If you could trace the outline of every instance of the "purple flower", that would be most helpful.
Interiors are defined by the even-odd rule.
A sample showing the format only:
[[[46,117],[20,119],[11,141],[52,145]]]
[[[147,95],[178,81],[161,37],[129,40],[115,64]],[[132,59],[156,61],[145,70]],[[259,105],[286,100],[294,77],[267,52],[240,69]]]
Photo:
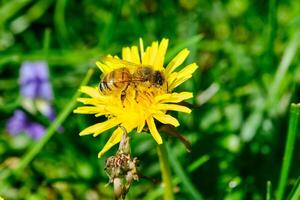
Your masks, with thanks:
[[[27,120],[27,118],[24,112],[20,110],[16,110],[13,115],[8,121],[6,125],[6,128],[8,132],[12,135],[16,135],[24,131],[26,126]]]
[[[38,140],[43,136],[45,132],[45,127],[38,123],[30,122],[32,123],[28,123],[28,126],[27,124],[25,132],[34,139]]]
[[[53,98],[53,93],[51,85],[49,81],[49,74],[47,62],[41,61],[32,62],[27,61],[22,64],[20,71],[20,85],[21,89],[20,91],[22,96],[26,97],[30,99],[35,99],[39,98],[47,101],[51,101]]]
[[[45,132],[45,127],[40,124],[33,122],[32,122],[29,120],[24,112],[20,110],[16,110],[13,115],[8,121],[6,128],[9,134],[14,135],[14,136],[21,133],[25,133],[27,134],[34,139],[39,140]]]
[[[20,89],[20,94],[23,96],[22,101],[22,105],[24,109],[33,114],[36,114],[38,111],[49,119],[49,121],[54,121],[56,117],[54,110],[51,104],[53,97],[53,93],[51,84],[49,81],[49,75],[48,66],[46,62],[42,61],[38,61],[32,62],[27,61],[22,64],[20,71],[19,77]],[[6,127],[7,131],[12,135],[16,135],[21,133],[25,133],[34,139],[39,139],[45,132],[45,127],[38,123],[32,121],[28,118],[24,112],[20,110],[16,110],[13,115],[8,121]],[[59,131],[64,130],[60,126]]]

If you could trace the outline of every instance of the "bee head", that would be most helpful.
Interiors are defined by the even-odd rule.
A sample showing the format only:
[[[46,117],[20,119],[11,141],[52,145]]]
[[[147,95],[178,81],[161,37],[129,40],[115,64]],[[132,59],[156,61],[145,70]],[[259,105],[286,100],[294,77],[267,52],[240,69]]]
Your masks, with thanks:
[[[164,77],[160,71],[155,71],[154,73],[154,77],[153,77],[154,79],[154,83],[158,85],[158,86],[162,86],[164,82]]]

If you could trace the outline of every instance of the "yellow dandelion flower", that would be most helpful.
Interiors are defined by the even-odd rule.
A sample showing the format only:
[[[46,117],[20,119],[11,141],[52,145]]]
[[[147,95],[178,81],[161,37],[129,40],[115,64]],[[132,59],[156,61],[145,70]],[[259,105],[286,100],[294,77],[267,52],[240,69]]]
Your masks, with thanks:
[[[87,94],[89,98],[79,98],[78,101],[86,105],[73,110],[75,113],[84,114],[93,114],[97,117],[102,116],[106,116],[107,120],[93,125],[80,132],[80,136],[92,134],[96,136],[114,127],[117,127],[103,148],[98,155],[99,158],[113,146],[120,142],[123,132],[120,126],[125,128],[129,132],[136,129],[139,134],[146,125],[154,139],[159,145],[163,142],[155,124],[155,120],[165,124],[169,124],[176,127],[179,126],[178,120],[167,113],[167,111],[176,111],[190,113],[190,108],[176,104],[193,96],[191,92],[182,92],[178,93],[172,92],[175,88],[190,78],[198,66],[194,63],[188,65],[179,71],[175,71],[184,61],[189,54],[189,50],[184,49],[176,55],[166,67],[164,67],[164,60],[168,45],[168,39],[162,39],[161,43],[155,42],[144,50],[143,41],[140,39],[140,49],[136,46],[128,47],[122,49],[122,60],[117,57],[108,56],[101,61],[96,63],[99,68],[102,72],[102,88],[85,86],[80,88],[81,92]],[[139,75],[151,74],[155,78],[139,79]],[[131,77],[128,81],[121,81],[127,71]],[[117,69],[122,74],[121,77],[117,77]],[[143,69],[146,67],[148,71],[143,74]],[[100,91],[105,89],[108,91]]]

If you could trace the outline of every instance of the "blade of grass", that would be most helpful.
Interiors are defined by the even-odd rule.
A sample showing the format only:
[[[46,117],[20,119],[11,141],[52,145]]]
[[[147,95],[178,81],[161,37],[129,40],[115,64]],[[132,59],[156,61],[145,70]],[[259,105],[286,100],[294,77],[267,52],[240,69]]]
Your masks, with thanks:
[[[266,196],[266,200],[271,200],[272,190],[272,185],[271,181],[267,181],[267,189]]]
[[[7,20],[17,13],[20,10],[31,2],[33,0],[14,0],[12,1],[5,1],[7,2],[3,5],[1,5],[0,12],[0,17],[1,15],[0,21],[1,26],[2,24],[6,23],[6,19]]]
[[[42,149],[45,145],[51,138],[54,134],[60,125],[62,124],[72,111],[76,105],[76,101],[80,94],[80,93],[79,89],[77,91],[72,98],[70,102],[65,108],[58,116],[54,122],[49,126],[46,132],[43,136],[32,148],[27,151],[12,173],[16,174],[17,175],[23,172],[23,171],[26,167],[36,156]],[[91,68],[87,73],[82,82],[79,88],[82,86],[87,84],[94,72],[94,68]],[[11,173],[9,173],[5,172],[1,177],[1,178],[5,178],[9,176]]]
[[[294,194],[291,198],[291,200],[299,200],[300,198],[300,184],[299,184],[297,189]]]
[[[298,123],[300,112],[300,104],[291,104],[289,121],[288,132],[285,148],[282,166],[280,176],[279,183],[277,191],[277,199],[279,200],[283,199],[284,194],[287,182],[289,172],[292,159],[293,155],[294,146],[296,138],[297,132]]]
[[[276,0],[270,0],[269,3],[268,7],[269,7],[268,13],[269,13],[268,17],[267,36],[267,47],[266,51],[267,57],[267,62],[272,65],[273,64],[274,48],[274,43],[276,35],[277,19],[276,20],[277,13],[277,9]]]
[[[28,10],[25,14],[15,19],[11,22],[10,27],[11,31],[15,34],[21,33],[29,27],[31,23],[38,19],[47,11],[50,6],[52,2],[52,0],[41,0],[36,3],[30,8]]]
[[[299,176],[294,186],[287,199],[292,200],[299,200],[300,198],[300,178]]]
[[[183,168],[175,156],[174,153],[171,152],[171,149],[168,143],[166,142],[165,142],[167,153],[168,156],[172,167],[174,171],[180,179],[181,180],[184,187],[187,191],[190,196],[194,199],[200,200],[204,198],[202,196],[193,185],[192,183],[186,174]]]
[[[47,28],[44,33],[43,42],[43,49],[45,57],[46,58],[47,58],[50,46],[51,40],[51,30],[48,28]]]
[[[207,155],[205,155],[198,158],[198,159],[189,165],[187,169],[189,171],[187,172],[192,172],[197,169],[210,159],[211,158]]]
[[[270,87],[269,94],[269,102],[272,102],[269,106],[273,106],[273,102],[277,102],[279,101],[277,101],[280,89],[280,87],[282,84],[282,82],[286,76],[286,74],[291,63],[296,54],[297,51],[300,44],[300,31],[299,31],[297,32],[296,32],[290,41],[284,53],[281,61],[276,72],[274,80],[271,85]]]
[[[65,13],[67,2],[67,0],[58,0],[57,2],[56,0],[54,15],[54,20],[55,28],[58,34],[58,39],[61,44],[62,47],[69,47],[70,45],[70,41],[68,35],[68,34],[65,17]]]

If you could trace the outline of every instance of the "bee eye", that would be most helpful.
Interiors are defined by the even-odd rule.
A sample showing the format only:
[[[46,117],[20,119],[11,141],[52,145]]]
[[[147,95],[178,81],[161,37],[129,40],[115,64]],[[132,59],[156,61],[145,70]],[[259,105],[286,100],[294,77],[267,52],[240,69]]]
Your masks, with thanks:
[[[163,85],[163,80],[161,76],[160,79],[158,81],[159,85]]]
[[[155,82],[159,85],[163,85],[164,79],[162,75],[159,71],[156,71],[155,76],[155,80],[156,78]]]

